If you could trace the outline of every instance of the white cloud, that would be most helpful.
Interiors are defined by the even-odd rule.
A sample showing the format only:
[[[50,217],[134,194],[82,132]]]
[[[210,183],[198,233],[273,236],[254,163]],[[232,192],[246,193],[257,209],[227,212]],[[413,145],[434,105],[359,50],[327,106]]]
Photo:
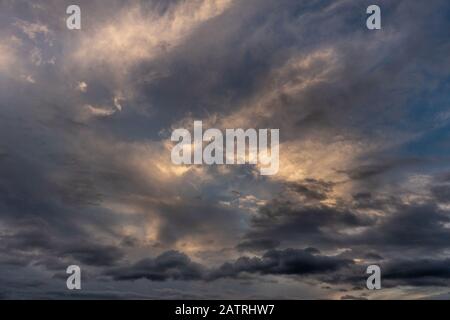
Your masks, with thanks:
[[[88,85],[87,86],[86,82],[82,81],[80,82],[78,82],[77,89],[78,91],[83,92],[83,93],[87,91]]]
[[[102,117],[107,117],[113,115],[116,111],[116,110],[109,108],[97,107],[90,105],[85,105],[83,108],[85,112],[84,113],[85,116]]]
[[[37,23],[32,23],[27,21],[21,20],[18,19],[14,24],[14,26],[15,26],[21,30],[30,40],[36,40],[36,39],[38,35],[42,35],[44,37],[45,41],[51,44],[52,40],[51,39],[51,32],[49,28],[45,24]]]
[[[140,7],[125,8],[117,15],[119,19],[114,19],[108,24],[97,26],[94,34],[88,34],[82,39],[74,55],[76,61],[81,65],[95,63],[107,63],[123,72],[130,65],[139,60],[152,58],[165,52],[179,43],[187,36],[200,24],[224,12],[230,5],[233,0],[196,0],[183,2],[174,6],[162,16],[155,13],[144,15]]]

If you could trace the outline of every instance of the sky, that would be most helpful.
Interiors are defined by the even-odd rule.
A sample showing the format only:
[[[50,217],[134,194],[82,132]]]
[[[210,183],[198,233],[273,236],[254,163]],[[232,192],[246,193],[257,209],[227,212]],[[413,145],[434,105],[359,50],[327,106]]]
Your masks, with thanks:
[[[82,30],[68,30],[66,8],[75,1],[55,0],[0,0],[0,299],[449,299],[450,291],[450,3],[446,0],[375,0],[148,0],[80,0]],[[277,175],[263,176],[256,165],[177,166],[171,163],[171,132],[177,128],[191,128],[196,119],[209,128],[280,128],[280,167]],[[373,264],[381,266],[382,290],[366,289],[366,267]],[[82,270],[82,290],[68,291],[66,267],[77,264]],[[368,30],[366,8],[373,3],[381,6],[382,30]]]

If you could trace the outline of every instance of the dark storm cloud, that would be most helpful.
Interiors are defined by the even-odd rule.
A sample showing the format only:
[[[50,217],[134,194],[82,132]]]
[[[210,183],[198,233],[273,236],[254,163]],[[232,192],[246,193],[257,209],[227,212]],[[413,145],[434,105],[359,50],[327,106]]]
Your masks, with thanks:
[[[67,185],[56,182],[43,174],[50,163],[30,162],[15,154],[16,150],[8,162],[4,161],[0,169],[3,173],[0,182],[1,196],[2,220],[12,230],[2,237],[2,246],[11,256],[24,257],[26,252],[41,252],[43,256],[32,254],[27,258],[42,261],[47,255],[50,259],[52,255],[69,257],[88,265],[111,265],[122,256],[118,248],[96,244],[94,240],[90,242],[91,236],[82,230],[82,224],[89,219],[91,225],[99,224],[100,230],[102,222],[95,222],[94,216],[88,217],[81,213],[75,214],[77,210],[83,209],[85,214],[90,213],[99,217],[101,213],[89,208],[97,200],[96,191],[91,179],[84,181],[85,177],[80,171],[75,171],[73,177],[75,181],[71,185],[69,173],[64,173],[68,176]]]
[[[335,208],[326,206],[318,202],[306,205],[299,201],[295,193],[291,198],[285,195],[275,199],[266,205],[260,208],[258,214],[253,217],[251,221],[251,228],[247,236],[251,238],[268,238],[280,241],[290,241],[299,242],[306,246],[316,242],[323,244],[332,243],[345,239],[345,236],[340,234],[340,230],[346,228],[369,227],[376,223],[376,218],[370,216],[365,214],[354,212],[349,207]],[[312,198],[317,201],[317,195]],[[303,195],[304,191],[302,188],[301,192]]]
[[[153,259],[149,258],[141,260],[130,267],[118,268],[107,273],[117,280],[135,280],[143,278],[154,281],[177,280],[200,280],[204,275],[204,267],[199,264],[192,262],[188,256],[182,253],[175,251],[168,251]]]
[[[232,262],[225,263],[217,268],[208,268],[192,261],[188,256],[180,252],[174,251],[169,251],[164,253],[153,259],[149,258],[141,260],[131,266],[112,269],[106,273],[117,280],[135,280],[144,278],[155,281],[176,280],[203,280],[210,281],[222,278],[230,278],[239,277],[244,274],[253,275],[310,275],[332,273],[342,268],[349,267],[354,261],[336,256],[332,257],[321,255],[317,249],[309,249],[298,249],[270,250],[266,252],[260,257],[249,258],[244,256]]]
[[[387,250],[391,247],[397,247],[407,249],[423,249],[430,250],[431,247],[438,250],[449,246],[450,240],[450,235],[446,226],[450,221],[450,212],[439,209],[434,203],[429,203],[422,205],[407,205],[399,206],[396,211],[381,219],[378,224],[359,235],[354,237],[355,243],[374,245],[378,246]]]
[[[450,272],[449,267],[450,263],[450,259],[414,259],[412,260],[395,260],[383,267],[383,278],[387,280],[387,284],[392,286],[402,284],[421,286],[448,286],[450,282]]]
[[[54,246],[54,241],[47,232],[41,229],[32,229],[28,230],[25,230],[19,233],[16,233],[12,235],[1,236],[2,242],[2,246],[7,250],[15,250],[24,251],[36,249],[51,250]]]
[[[386,262],[381,259],[376,259],[376,264],[380,266],[382,275],[382,286],[385,288],[394,288],[400,286],[417,286],[424,287],[429,286],[444,287],[448,287],[450,280],[450,274],[448,269],[449,259],[440,257],[428,258],[402,257],[398,255]],[[351,269],[347,269],[342,272],[328,275],[324,274],[320,280],[330,283],[353,283],[356,287],[365,283],[365,267],[354,265]],[[406,252],[403,256],[407,256]]]
[[[450,201],[450,185],[439,185],[441,186],[436,186],[431,189],[432,193],[438,202],[447,203],[449,203]]]
[[[366,180],[380,175],[389,174],[389,172],[398,168],[405,170],[410,166],[419,164],[423,161],[413,158],[406,158],[404,159],[381,159],[371,164],[366,164],[355,167],[348,171],[342,172],[346,174],[352,179],[359,180]]]
[[[286,184],[287,188],[303,196],[308,200],[324,200],[328,198],[327,193],[331,192],[333,187],[333,183],[329,182],[322,181],[318,181],[313,179],[307,179],[301,182],[291,183]]]
[[[297,122],[307,118],[310,126],[318,126],[328,132],[348,130],[365,131],[377,125],[385,125],[402,117],[406,94],[398,94],[395,88],[405,85],[409,94],[418,96],[429,85],[421,78],[415,83],[409,77],[418,65],[434,70],[429,47],[445,48],[445,44],[429,34],[434,31],[427,27],[427,19],[435,14],[426,3],[401,2],[396,4],[384,0],[380,5],[390,14],[384,18],[392,23],[386,25],[386,32],[398,36],[398,42],[392,43],[356,27],[358,21],[364,23],[365,16],[355,13],[365,10],[365,2],[340,2],[334,10],[325,10],[333,4],[329,1],[316,1],[313,6],[300,1],[271,2],[267,1],[246,1],[234,5],[227,13],[202,27],[172,53],[155,63],[145,63],[138,72],[151,73],[162,68],[170,72],[160,72],[166,75],[149,83],[144,82],[142,92],[155,105],[163,106],[162,110],[177,109],[176,118],[189,114],[198,117],[204,114],[232,110],[238,106],[240,101],[274,86],[270,81],[271,71],[283,65],[286,56],[302,55],[321,48],[321,42],[336,47],[341,68],[333,72],[332,77],[340,81],[323,82],[298,96],[280,95],[279,99],[275,99],[273,107],[285,113],[278,113],[265,125],[276,126],[283,123],[285,137],[297,136],[299,128],[290,130],[291,123],[284,123],[285,114],[299,115]],[[301,74],[294,73],[284,81],[288,83],[302,83]],[[238,14],[253,28],[234,23]],[[308,70],[312,75],[324,68],[320,64]],[[165,113],[159,115],[164,118],[173,116]],[[203,68],[206,60],[208,64],[208,69]],[[444,5],[439,0],[435,6]],[[419,22],[412,17],[420,16]],[[322,119],[333,119],[330,123]],[[389,108],[384,104],[389,100]]]
[[[365,255],[365,258],[369,260],[382,261],[383,259],[384,258],[380,255],[374,252],[370,252]]]
[[[62,255],[71,257],[84,264],[94,266],[111,266],[115,264],[119,260],[123,257],[124,254],[122,250],[114,246],[101,245],[97,245],[92,243],[87,243],[85,244],[71,245],[67,245],[63,252],[61,252]]]
[[[231,263],[227,263],[211,273],[210,277],[214,279],[222,277],[236,277],[243,273],[269,275],[310,275],[315,274],[330,273],[353,264],[352,260],[339,257],[332,257],[320,255],[317,251],[297,249],[287,249],[283,250],[272,250],[268,251],[261,257],[250,258],[246,257],[242,257]]]
[[[274,249],[280,245],[280,242],[276,240],[271,239],[267,238],[269,239],[255,239],[244,241],[238,244],[236,248],[240,251],[265,251],[270,249]]]
[[[380,196],[377,194],[373,194],[369,192],[360,192],[353,195],[352,198],[353,198],[352,205],[355,209],[365,209],[386,210],[391,207],[399,205],[402,201],[397,197],[393,195],[384,196]]]
[[[234,110],[238,107],[241,99],[245,99],[257,92],[262,81],[270,72],[274,65],[282,63],[281,56],[284,50],[279,50],[281,43],[294,34],[281,20],[285,14],[289,15],[292,8],[299,10],[304,6],[301,2],[284,1],[272,17],[265,15],[276,4],[265,1],[243,1],[233,4],[226,13],[200,27],[187,41],[183,43],[173,51],[153,62],[145,62],[136,69],[137,78],[145,80],[140,82],[142,95],[152,104],[160,106],[159,110],[171,110],[175,112],[164,112],[158,111],[158,118],[164,121],[172,121],[179,119],[188,114],[199,117],[210,112],[220,112]],[[145,81],[149,74],[164,74],[150,82]],[[282,30],[287,31],[286,35],[281,38],[277,36]],[[254,25],[250,30],[248,24]],[[269,34],[263,31],[271,30]]]
[[[380,200],[372,199],[369,204],[370,194],[357,195],[358,203],[348,203],[342,207],[347,209],[330,208],[319,204],[304,206],[300,203],[290,200],[284,196],[282,201],[276,200],[260,209],[259,213],[252,220],[252,227],[246,237],[252,239],[266,238],[284,242],[294,241],[305,245],[317,243],[327,247],[338,244],[343,247],[350,247],[355,249],[359,247],[369,251],[372,247],[382,254],[371,254],[365,257],[371,260],[381,260],[383,250],[391,253],[399,250],[416,252],[429,252],[433,249],[436,253],[448,247],[450,238],[447,225],[450,221],[450,213],[444,209],[440,209],[434,202],[428,202],[424,204],[405,204],[398,198],[393,196]],[[359,209],[389,210],[390,213],[378,218],[358,212]],[[351,228],[362,228],[360,232],[346,234],[341,231]]]
[[[126,68],[122,60],[107,60],[116,54],[111,48],[116,41],[94,37],[102,27],[120,25],[119,36],[141,30],[120,24],[125,13],[137,8],[145,20],[172,15],[172,9],[183,1],[85,1],[79,1],[83,14],[83,30],[69,33],[64,24],[65,10],[70,1],[47,1],[1,1],[0,6],[0,51],[5,43],[14,50],[10,68],[0,70],[0,270],[9,281],[0,278],[0,287],[17,292],[14,296],[63,297],[59,283],[50,276],[77,262],[96,279],[95,269],[119,281],[146,279],[158,282],[233,279],[245,275],[312,276],[330,283],[359,284],[365,268],[355,267],[352,259],[359,258],[391,265],[385,274],[390,280],[411,285],[447,281],[445,252],[449,246],[448,212],[435,203],[448,204],[449,193],[444,172],[442,178],[418,204],[407,201],[402,176],[439,171],[429,162],[419,160],[427,151],[422,144],[400,148],[403,139],[410,141],[445,122],[450,56],[447,1],[378,1],[383,11],[383,31],[371,32],[365,29],[366,8],[370,1],[349,1],[237,0],[219,16],[211,17],[188,32],[158,41],[157,54],[148,58],[145,43],[137,41],[145,56]],[[166,156],[166,149],[136,150],[130,146],[153,143],[177,121],[189,116],[198,119],[213,115],[223,118],[243,108],[259,105],[266,95],[272,96],[267,109],[249,116],[251,127],[282,128],[282,142],[300,143],[307,140],[352,141],[367,146],[394,143],[388,150],[373,151],[349,163],[333,163],[331,169],[356,183],[350,202],[336,197],[334,191],[344,182],[311,177],[282,182],[254,178],[251,170],[238,169],[227,175],[213,168],[198,175],[186,173],[182,178],[160,176],[158,155]],[[191,245],[190,240],[202,248],[197,256],[207,257],[201,265],[182,252],[169,251],[155,258],[138,259],[156,247],[167,249]],[[88,57],[99,42],[106,41],[107,55],[96,61],[71,59],[85,36],[89,40]],[[206,296],[202,287],[189,290],[177,288],[163,297]],[[50,272],[49,290],[32,291],[34,279],[42,277],[42,273]],[[84,294],[93,298],[102,296],[159,297],[158,293],[150,295],[104,292]],[[322,254],[316,249],[286,249],[311,246],[336,253],[344,248],[347,252],[334,256]],[[419,257],[417,266],[392,259],[402,253],[407,258]],[[110,116],[90,114],[87,105],[113,112]],[[237,258],[243,252],[259,252],[262,256]],[[88,83],[86,93],[76,89],[80,81]],[[283,91],[283,87],[305,87],[292,93]],[[118,55],[133,54],[131,45]],[[243,203],[251,195],[255,197],[245,209]],[[231,198],[229,190],[238,190],[239,197]],[[138,257],[136,263],[126,266],[131,256]],[[115,101],[121,90],[128,94]],[[425,254],[432,256],[429,260],[420,259]],[[118,100],[122,106],[119,112],[115,104]]]
[[[444,173],[440,173],[438,177],[436,177],[437,182],[443,183],[450,182],[450,173],[448,172],[442,172]]]
[[[67,267],[70,261],[75,262],[75,261],[87,266],[111,266],[117,263],[123,256],[123,252],[120,248],[91,242],[73,237],[68,240],[62,237],[55,237],[50,230],[46,230],[42,228],[34,228],[30,226],[28,227],[22,227],[22,231],[0,237],[2,242],[1,246],[3,254],[8,256],[9,263],[15,261],[25,266],[31,263],[47,266],[51,271],[59,268],[60,271]]]
[[[158,240],[164,244],[171,245],[180,239],[187,235],[193,234],[206,235],[204,241],[213,242],[227,239],[229,234],[233,234],[240,231],[238,212],[229,208],[215,205],[207,200],[202,200],[196,204],[186,202],[175,205],[171,204],[161,204],[158,208],[161,213],[161,225],[158,231]]]
[[[262,208],[259,216],[255,217],[253,221],[255,226],[269,226],[273,223],[273,228],[279,228],[280,232],[292,230],[292,231],[318,233],[320,227],[342,227],[346,226],[350,227],[367,226],[372,224],[373,219],[368,217],[360,216],[348,211],[341,211],[338,209],[332,209],[324,206],[312,207],[297,207],[293,206],[288,202],[276,202],[270,205]]]
[[[385,164],[381,165],[368,165],[362,166],[358,168],[353,168],[353,172],[349,172],[348,174],[350,178],[359,180],[360,179],[366,179],[370,177],[385,173],[392,168],[392,166]]]
[[[325,81],[298,96],[281,94],[273,103],[272,107],[285,113],[275,115],[268,124],[261,125],[279,126],[285,119],[284,114],[294,113],[297,124],[305,120],[309,126],[317,126],[329,130],[348,123],[349,117],[344,116],[346,112],[367,112],[380,106],[388,87],[384,84],[387,74],[394,77],[392,70],[385,68],[376,69],[376,78],[365,79],[362,75],[370,66],[363,65],[361,61],[381,61],[376,52],[370,51],[367,45],[372,40],[369,34],[362,34],[361,28],[352,28],[347,23],[364,17],[355,13],[365,9],[364,5],[347,2],[338,4],[338,15],[333,10],[325,11],[333,3],[329,1],[315,1],[313,5],[298,1],[243,1],[236,4],[225,14],[203,26],[175,51],[155,62],[144,62],[137,72],[148,73],[161,73],[165,75],[150,82],[143,82],[142,93],[155,105],[165,106],[161,110],[177,109],[176,117],[182,117],[188,114],[199,117],[209,113],[233,111],[244,101],[261,92],[269,91],[278,84],[271,81],[273,71],[283,66],[289,56],[303,56],[322,48],[318,38],[328,45],[336,45],[339,51],[339,63],[349,68],[340,68],[333,73],[333,78],[339,79],[339,83]],[[323,64],[318,63],[302,73],[293,71],[283,80],[288,84],[300,84],[311,76],[324,70]],[[411,63],[411,59],[404,60],[403,52],[394,51],[389,49],[389,54],[397,55],[399,65]],[[298,126],[291,132],[291,122],[282,133],[286,138],[298,133]],[[344,31],[353,34],[355,38],[338,36]],[[164,119],[172,115],[165,113],[158,115]],[[236,23],[242,16],[246,24]],[[386,2],[385,7],[394,8]],[[202,68],[207,61],[208,68]],[[401,73],[400,67],[394,72]],[[321,121],[328,118],[334,121]],[[413,10],[420,10],[413,5]]]

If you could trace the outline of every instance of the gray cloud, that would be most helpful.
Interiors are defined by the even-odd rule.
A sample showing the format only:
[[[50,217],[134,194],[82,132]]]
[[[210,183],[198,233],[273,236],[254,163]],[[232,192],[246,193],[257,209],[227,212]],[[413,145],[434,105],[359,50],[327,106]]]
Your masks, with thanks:
[[[365,30],[365,10],[370,1],[233,0],[228,7],[201,6],[202,0],[181,8],[186,1],[109,1],[107,6],[101,1],[79,1],[83,14],[83,30],[69,33],[64,24],[66,1],[19,1],[0,1],[0,239],[0,288],[0,297],[73,297],[62,291],[64,267],[78,262],[87,276],[85,298],[114,297],[235,297],[242,292],[244,297],[328,297],[333,290],[362,285],[365,263],[383,263],[391,288],[401,284],[424,287],[449,283],[444,267],[448,260],[448,155],[441,143],[448,140],[448,75],[450,70],[447,1],[417,2],[379,0],[383,13],[383,28],[379,33]],[[281,128],[282,159],[280,175],[271,180],[256,176],[251,166],[235,168],[197,167],[184,172],[171,168],[165,139],[173,126],[188,123],[193,119],[202,119],[218,125]],[[293,277],[296,281],[271,283],[269,291],[265,284],[271,277]],[[321,291],[317,285],[310,285],[303,278],[329,283],[331,290]],[[364,297],[349,291],[342,298]],[[222,292],[208,283],[221,281]],[[87,83],[84,92],[77,88],[80,82]],[[155,281],[150,290],[144,281]],[[244,252],[258,255],[245,258]],[[397,261],[400,253],[406,261]]]
[[[129,267],[119,268],[109,272],[109,275],[113,276],[115,280],[136,280],[142,278],[144,278],[155,281],[164,281],[169,279],[180,280],[200,280],[203,276],[203,267],[196,263],[192,262],[190,258],[184,254],[176,251],[169,251],[160,255],[154,259],[144,259]]]
[[[257,239],[247,240],[242,242],[238,244],[237,249],[240,251],[262,251],[270,249],[274,249],[280,245],[279,241],[268,238],[264,239]]]
[[[384,270],[384,278],[387,279],[387,284],[392,286],[402,284],[421,286],[448,286],[450,275],[448,268],[449,263],[449,259],[418,259],[416,260],[395,260],[389,263]]]
[[[316,252],[309,250],[289,249],[283,250],[272,250],[268,251],[260,258],[254,258],[242,257],[238,259],[233,263],[227,263],[211,273],[211,278],[228,277],[233,277],[243,273],[270,275],[306,275],[332,272],[342,268],[347,267],[353,263],[351,260],[339,257],[329,257],[321,255]]]
[[[217,268],[208,268],[192,261],[187,255],[176,251],[169,251],[162,254],[153,259],[147,258],[139,261],[131,266],[118,268],[111,270],[107,274],[118,280],[136,280],[144,278],[155,281],[164,281],[169,279],[176,280],[204,280],[208,281],[215,280],[222,278],[230,278],[239,277],[243,274],[268,275],[310,275],[326,273],[330,273],[349,266],[354,263],[351,260],[339,257],[330,257],[321,255],[317,249],[287,249],[283,250],[270,250],[266,252],[260,257],[249,258],[244,256],[239,258],[233,262],[228,262]]]

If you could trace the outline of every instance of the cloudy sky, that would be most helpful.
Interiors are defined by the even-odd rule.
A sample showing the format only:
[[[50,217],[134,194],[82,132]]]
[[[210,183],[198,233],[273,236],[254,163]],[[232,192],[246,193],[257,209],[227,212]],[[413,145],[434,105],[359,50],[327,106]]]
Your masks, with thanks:
[[[67,30],[66,9],[73,1],[0,0],[0,298],[192,298],[388,299],[450,298],[450,3],[446,0],[413,1],[301,0],[80,0],[75,2],[81,7],[82,30]],[[280,169],[277,175],[261,176],[256,166],[174,166],[170,159],[172,130],[179,127],[190,128],[196,119],[211,128],[280,128]],[[372,263],[382,266],[382,290],[365,290],[365,268]],[[82,291],[67,291],[65,269],[74,263],[82,268]],[[382,30],[372,32],[366,28],[366,7],[375,3],[382,8]]]

